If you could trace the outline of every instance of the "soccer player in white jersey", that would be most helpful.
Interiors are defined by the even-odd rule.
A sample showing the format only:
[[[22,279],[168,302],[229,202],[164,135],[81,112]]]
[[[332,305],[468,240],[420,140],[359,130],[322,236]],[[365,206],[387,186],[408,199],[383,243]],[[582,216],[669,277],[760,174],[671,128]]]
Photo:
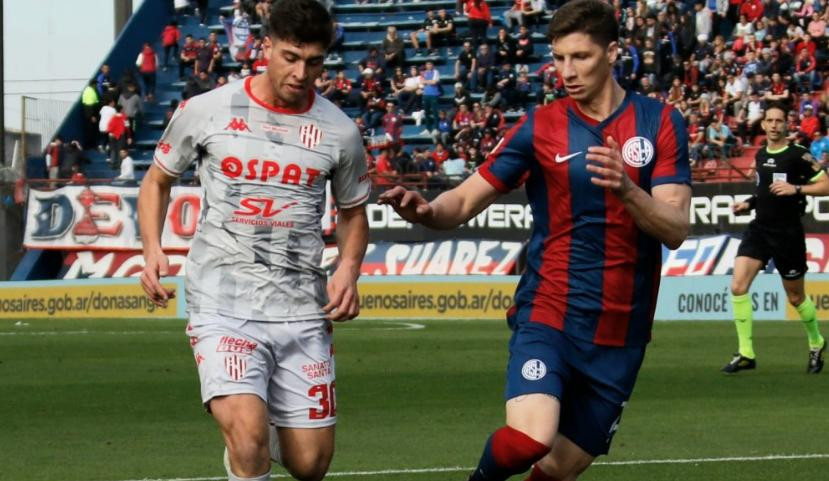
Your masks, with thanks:
[[[161,285],[160,278],[168,274],[168,262],[160,241],[172,182],[197,159],[204,193],[198,228],[193,239],[185,271],[189,321],[187,331],[198,368],[203,403],[215,419],[224,437],[229,480],[270,480],[270,459],[281,463],[298,480],[323,479],[333,456],[336,415],[332,322],[355,318],[359,310],[356,282],[367,244],[368,226],[364,205],[370,190],[361,138],[354,122],[331,103],[314,93],[313,82],[323,68],[324,56],[333,36],[332,18],[317,0],[281,0],[272,6],[264,49],[269,62],[266,72],[183,101],[157,145],[153,165],[142,182],[138,207],[146,266],[141,277],[143,288],[156,304],[165,305],[174,293]],[[341,261],[328,282],[320,265],[323,246],[320,220],[325,210],[325,181],[330,180],[338,206],[337,242]]]

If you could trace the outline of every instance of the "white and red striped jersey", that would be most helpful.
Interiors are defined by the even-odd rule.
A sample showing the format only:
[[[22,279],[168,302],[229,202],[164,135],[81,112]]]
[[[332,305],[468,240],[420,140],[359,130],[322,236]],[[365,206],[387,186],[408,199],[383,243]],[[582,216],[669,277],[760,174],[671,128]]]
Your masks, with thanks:
[[[309,108],[303,112],[285,110],[267,104],[254,96],[250,87],[253,76],[182,102],[173,116],[155,151],[155,165],[171,176],[179,176],[198,158],[200,180],[204,190],[199,226],[192,242],[186,266],[188,308],[191,312],[220,314],[239,319],[267,321],[284,321],[318,319],[324,315],[320,308],[327,303],[326,278],[320,266],[323,249],[321,218],[325,209],[325,185],[328,179],[339,208],[355,207],[367,201],[370,188],[361,136],[354,122],[328,100],[313,93]]]

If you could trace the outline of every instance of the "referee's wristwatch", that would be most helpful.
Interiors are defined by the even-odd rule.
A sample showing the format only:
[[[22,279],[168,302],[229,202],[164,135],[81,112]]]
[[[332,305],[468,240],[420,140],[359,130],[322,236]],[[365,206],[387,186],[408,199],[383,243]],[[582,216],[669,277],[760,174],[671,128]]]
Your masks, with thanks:
[[[796,195],[800,195],[803,193],[801,192],[802,186],[800,185],[795,185],[795,186]]]

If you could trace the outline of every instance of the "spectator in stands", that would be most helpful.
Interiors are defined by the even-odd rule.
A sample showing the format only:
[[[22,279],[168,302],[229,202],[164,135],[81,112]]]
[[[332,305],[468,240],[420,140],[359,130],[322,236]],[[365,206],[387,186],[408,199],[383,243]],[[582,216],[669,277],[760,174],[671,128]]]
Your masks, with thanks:
[[[503,109],[513,110],[517,106],[516,99],[517,75],[509,62],[501,63],[501,68],[497,74],[497,78],[495,82],[496,89],[497,89],[501,96],[502,101],[498,105]]]
[[[522,17],[522,21],[519,26],[526,26],[530,24],[539,26],[543,25],[543,18],[546,12],[545,0],[524,0],[523,4],[523,8],[521,13]]]
[[[493,24],[489,7],[485,0],[464,0],[463,9],[468,19],[469,29],[469,36],[472,48],[476,48],[487,39],[487,28]]]
[[[143,107],[140,95],[135,91],[137,90],[135,84],[129,84],[126,91],[122,93],[118,100],[118,104],[122,109],[126,116],[129,128],[133,133],[137,132],[138,121],[143,111]]]
[[[426,48],[430,51],[432,50],[432,46],[430,33],[435,21],[434,10],[426,10],[426,16],[421,27],[414,31],[410,32],[410,39],[417,55],[422,55],[420,44],[422,42],[426,43]]]
[[[123,147],[119,150],[120,165],[119,168],[120,172],[118,176],[112,179],[116,181],[124,181],[131,182],[135,180],[134,169],[134,160],[130,156],[127,148]]]
[[[477,146],[473,144],[467,148],[467,154],[466,158],[467,164],[467,168],[470,172],[475,170],[486,161],[486,157],[481,153]]]
[[[531,34],[526,26],[524,25],[519,27],[519,34],[515,42],[515,49],[513,57],[513,61],[518,69],[528,69],[528,64],[531,62],[534,51],[533,40]]]
[[[401,140],[403,127],[403,118],[396,105],[393,101],[390,101],[385,104],[386,111],[382,118],[382,126],[387,139],[392,146],[396,147],[401,144]]]
[[[329,60],[336,61],[341,60],[342,56],[342,52],[344,48],[345,37],[345,33],[344,26],[338,22],[334,21],[334,40],[329,50]]]
[[[429,31],[430,42],[431,44],[429,55],[437,55],[437,46],[446,46],[450,47],[455,36],[454,20],[450,14],[444,9],[440,9],[431,29]]]
[[[334,81],[330,76],[328,69],[323,69],[321,75],[315,81],[315,87],[317,92],[322,96],[328,99],[331,99],[335,90]]]
[[[762,101],[756,92],[749,93],[749,100],[743,106],[736,118],[738,133],[744,144],[750,144],[755,136],[760,133],[760,123],[763,118],[764,112],[764,106]]]
[[[213,55],[212,50],[208,47],[206,39],[203,37],[198,39],[196,59],[194,66],[194,76],[199,74],[200,71],[212,72],[212,59]]]
[[[352,84],[350,80],[346,77],[344,69],[338,69],[334,82],[334,90],[331,98],[334,103],[341,107],[346,107],[351,104]]]
[[[106,152],[109,145],[109,123],[113,116],[117,113],[116,106],[116,98],[108,97],[98,113],[98,130],[100,134],[99,137],[98,148],[101,153]]]
[[[97,90],[97,81],[92,78],[82,92],[82,106],[84,121],[84,136],[83,143],[86,148],[96,143],[97,135],[98,114],[99,106],[99,96]]]
[[[463,44],[461,51],[459,53],[455,62],[455,80],[467,86],[471,90],[476,90],[477,86],[477,79],[476,70],[477,62],[475,53],[472,42],[466,40]]]
[[[495,60],[496,64],[501,65],[508,63],[512,64],[513,62],[516,49],[515,40],[512,36],[510,36],[505,28],[500,28],[497,35],[494,48],[495,54]]]
[[[209,73],[219,73],[222,69],[222,56],[223,50],[221,45],[219,44],[216,32],[209,32],[207,46],[210,50],[211,54],[211,63],[208,69]]]
[[[457,112],[452,120],[452,131],[454,140],[459,141],[473,136],[473,117],[466,104],[461,104],[459,107]]]
[[[431,155],[431,156],[435,163],[436,168],[442,172],[442,165],[445,161],[449,159],[449,153],[444,144],[440,143],[436,143],[435,148]]]
[[[59,178],[60,166],[62,161],[64,148],[62,140],[59,136],[55,136],[52,142],[48,144],[45,157],[48,177],[51,181]]]
[[[116,170],[120,168],[119,159],[120,161],[119,153],[122,148],[126,148],[127,145],[131,144],[131,138],[129,133],[125,115],[123,114],[120,106],[115,106],[116,112],[109,121],[107,130],[109,141],[109,149],[110,157],[109,161],[110,167]]]
[[[810,151],[814,158],[825,167],[829,164],[829,126],[826,130],[826,135],[822,137],[819,131],[815,132],[812,142],[810,146]]]
[[[172,53],[173,59],[179,56],[179,43],[181,34],[176,21],[172,20],[164,29],[161,34],[162,44],[164,51],[164,60],[163,69],[166,70],[169,66],[169,61]]]
[[[260,49],[255,60],[252,65],[252,70],[254,74],[264,73],[267,69],[269,62],[264,53],[264,49]]]
[[[441,168],[443,174],[447,177],[454,181],[459,181],[466,177],[469,173],[466,167],[466,160],[456,153],[442,163]]]
[[[96,78],[96,85],[99,98],[101,98],[111,90],[115,86],[110,76],[110,66],[104,63],[101,67],[100,71]]]
[[[83,154],[83,147],[76,139],[64,144],[63,155],[59,167],[59,172],[58,177],[64,179],[71,178],[73,173],[73,166],[90,162]]]
[[[469,93],[464,87],[462,83],[458,82],[454,86],[453,107],[449,114],[450,119],[454,117],[455,113],[457,112],[461,105],[471,105],[472,100]]]
[[[723,123],[720,116],[716,116],[711,124],[707,128],[706,136],[709,149],[709,156],[719,160],[723,160],[731,156],[731,151],[736,144],[736,142],[728,126]]]
[[[702,159],[705,146],[705,127],[700,123],[698,115],[692,112],[689,116],[687,123],[688,127],[689,149],[689,160],[691,163],[692,167],[699,163]]]
[[[818,117],[814,115],[814,110],[811,104],[806,104],[802,116],[800,124],[800,131],[802,134],[802,144],[808,146],[815,134],[820,132],[820,122]]]
[[[373,46],[369,48],[368,54],[359,61],[358,66],[359,71],[363,73],[367,70],[371,70],[372,72],[373,79],[380,83],[384,83],[386,79],[386,63],[383,55],[381,55],[377,47]]]
[[[523,25],[524,19],[523,12],[530,7],[529,0],[514,0],[514,4],[507,10],[503,14],[504,23],[509,31],[514,31],[514,24]]]
[[[439,99],[441,95],[440,80],[439,72],[434,67],[433,61],[426,61],[426,67],[421,73],[421,83],[423,86],[422,100],[424,112],[425,125],[426,129],[422,134],[435,136],[437,133],[437,116]]]
[[[388,68],[404,67],[405,62],[405,50],[403,40],[398,36],[396,27],[392,25],[387,27],[387,34],[383,41],[382,46],[383,54],[385,63]]]
[[[382,150],[381,154],[376,157],[375,162],[375,171],[370,173],[375,174],[374,181],[377,185],[386,186],[392,186],[396,184],[396,178],[398,175],[398,171],[393,167],[392,150],[387,148]]]
[[[206,22],[207,16],[208,4],[208,0],[196,0],[197,8],[196,6],[195,13],[198,18],[199,18],[200,26],[204,27]]]
[[[797,55],[795,63],[795,71],[794,76],[795,84],[799,93],[810,93],[817,80],[816,69],[817,63],[814,55],[810,54],[809,49],[803,47]]]
[[[195,74],[196,62],[199,49],[199,45],[194,40],[192,35],[189,34],[185,36],[185,40],[180,52],[178,68],[180,81],[185,79],[185,70],[188,66],[193,69]]]
[[[530,95],[532,91],[532,86],[528,74],[526,70],[522,70],[518,75],[515,88],[513,108],[524,110],[529,102]]]
[[[149,102],[153,102],[155,93],[156,79],[158,62],[158,58],[154,50],[150,44],[146,42],[135,63],[139,70],[143,84],[145,100]]]
[[[444,144],[448,144],[452,139],[452,123],[445,110],[440,110],[438,116],[437,129],[438,133],[435,137],[435,143],[440,142]]]
[[[477,69],[477,73],[475,81],[475,85],[476,91],[487,90],[492,87],[494,78],[495,60],[495,56],[486,43],[482,43],[479,47],[475,63]]]

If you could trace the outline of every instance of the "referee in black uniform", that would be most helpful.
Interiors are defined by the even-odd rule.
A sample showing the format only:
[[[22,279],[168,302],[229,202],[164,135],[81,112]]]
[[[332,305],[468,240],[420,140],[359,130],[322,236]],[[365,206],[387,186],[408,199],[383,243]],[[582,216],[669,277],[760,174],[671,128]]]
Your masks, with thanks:
[[[803,146],[788,143],[786,136],[786,110],[778,105],[771,105],[766,108],[761,124],[766,134],[767,145],[756,154],[757,192],[746,201],[737,203],[733,207],[735,214],[745,214],[755,208],[756,216],[744,233],[735,261],[731,288],[734,317],[739,341],[739,349],[731,361],[722,368],[723,372],[732,373],[757,367],[752,342],[752,304],[748,291],[755,276],[772,258],[781,277],[788,300],[796,309],[807,333],[809,346],[808,373],[819,373],[824,365],[823,354],[826,348],[826,342],[819,332],[815,304],[804,292],[804,278],[807,268],[804,230],[800,218],[804,211],[805,195],[829,195],[829,177],[821,166]]]

